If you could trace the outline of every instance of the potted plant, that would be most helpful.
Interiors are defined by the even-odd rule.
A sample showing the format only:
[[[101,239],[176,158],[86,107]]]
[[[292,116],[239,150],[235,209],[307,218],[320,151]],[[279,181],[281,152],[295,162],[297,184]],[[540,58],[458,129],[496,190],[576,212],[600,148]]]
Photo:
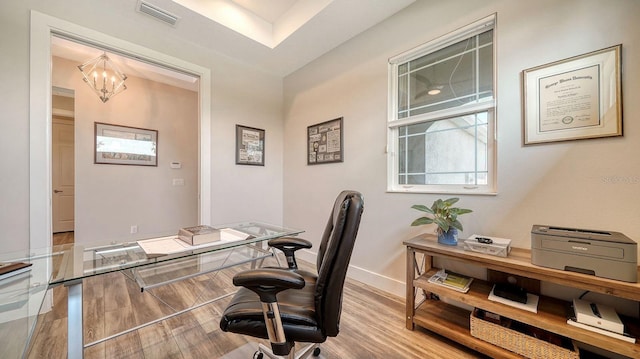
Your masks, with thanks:
[[[428,207],[424,205],[413,205],[411,208],[430,214],[432,217],[424,216],[420,217],[413,221],[411,226],[425,225],[434,223],[438,226],[437,230],[438,242],[447,245],[457,245],[458,231],[462,231],[463,227],[461,223],[458,219],[460,215],[473,212],[472,210],[462,208],[452,207],[452,205],[458,202],[460,198],[450,198],[445,200],[439,199],[433,202],[432,206]]]

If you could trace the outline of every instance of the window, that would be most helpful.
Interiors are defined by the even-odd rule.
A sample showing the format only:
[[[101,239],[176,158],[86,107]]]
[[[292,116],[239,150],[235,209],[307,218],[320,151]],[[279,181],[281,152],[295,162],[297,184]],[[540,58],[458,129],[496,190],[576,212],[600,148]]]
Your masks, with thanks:
[[[389,60],[390,83],[388,132],[389,136],[389,171],[388,186],[390,191],[417,192],[495,193],[495,106],[494,33],[495,15],[494,15]]]

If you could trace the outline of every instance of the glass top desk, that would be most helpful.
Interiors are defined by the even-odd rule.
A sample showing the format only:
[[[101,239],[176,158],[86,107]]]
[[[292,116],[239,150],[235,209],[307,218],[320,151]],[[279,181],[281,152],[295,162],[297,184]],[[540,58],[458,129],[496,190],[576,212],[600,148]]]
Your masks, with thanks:
[[[243,263],[251,262],[253,267],[262,260],[275,254],[264,245],[264,241],[274,238],[296,235],[304,231],[256,222],[244,222],[214,227],[219,228],[229,228],[246,234],[249,238],[238,240],[222,240],[205,245],[190,247],[177,251],[169,251],[170,254],[147,254],[137,241],[88,244],[66,244],[38,250],[33,250],[27,255],[17,253],[1,254],[0,261],[20,261],[33,263],[30,271],[0,281],[0,347],[6,348],[3,354],[10,358],[19,358],[25,356],[42,306],[46,299],[47,289],[61,284],[68,288],[68,358],[82,358],[84,348],[137,329],[141,326],[108,337],[94,343],[84,344],[83,331],[82,280],[89,277],[120,271],[137,282],[142,290],[193,277]],[[216,298],[143,325],[148,325],[220,299]]]

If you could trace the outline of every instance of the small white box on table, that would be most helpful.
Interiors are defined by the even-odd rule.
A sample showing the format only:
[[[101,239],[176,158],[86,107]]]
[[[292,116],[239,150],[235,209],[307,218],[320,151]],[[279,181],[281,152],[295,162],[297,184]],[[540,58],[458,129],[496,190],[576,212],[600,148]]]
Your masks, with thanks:
[[[492,255],[503,257],[507,257],[511,249],[511,239],[507,239],[495,237],[474,234],[464,241],[464,249],[470,251]],[[490,239],[490,243],[488,243]]]

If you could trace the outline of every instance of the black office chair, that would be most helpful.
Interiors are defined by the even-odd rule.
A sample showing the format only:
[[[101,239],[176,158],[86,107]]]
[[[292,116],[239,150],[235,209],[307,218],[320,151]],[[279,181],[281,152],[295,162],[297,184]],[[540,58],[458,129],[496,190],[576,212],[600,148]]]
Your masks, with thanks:
[[[289,268],[263,268],[238,273],[233,280],[234,285],[242,286],[224,312],[220,325],[222,330],[271,340],[271,351],[261,344],[254,357],[260,359],[265,355],[271,358],[305,358],[312,354],[317,357],[320,353],[318,344],[338,335],[344,283],[351,255],[363,210],[363,199],[360,193],[353,191],[343,191],[336,200],[322,237],[317,256],[317,274],[297,269],[294,252],[300,249],[311,247],[311,243],[301,238],[282,238],[271,240],[269,244],[282,250],[287,258]],[[296,354],[295,342],[311,343]]]

